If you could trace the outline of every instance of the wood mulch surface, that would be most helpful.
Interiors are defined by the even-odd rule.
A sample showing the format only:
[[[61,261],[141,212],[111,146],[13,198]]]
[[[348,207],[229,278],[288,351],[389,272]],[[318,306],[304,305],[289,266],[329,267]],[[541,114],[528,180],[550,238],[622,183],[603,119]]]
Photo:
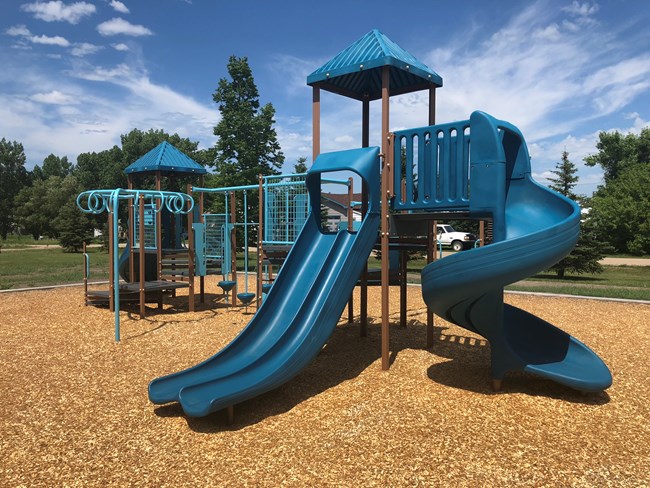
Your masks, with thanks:
[[[226,345],[252,317],[216,301],[216,287],[208,293],[209,305],[187,314],[185,297],[177,298],[161,312],[150,306],[148,319],[138,320],[135,311],[122,313],[122,343],[113,341],[113,317],[109,310],[84,306],[80,287],[0,295],[0,392],[0,487],[94,486],[382,486],[547,486],[551,487],[649,486],[650,480],[650,305],[509,294],[506,301],[545,318],[585,342],[605,360],[613,372],[614,384],[606,393],[584,395],[548,381],[523,374],[508,375],[501,393],[490,391],[489,343],[436,317],[435,343],[431,351],[425,348],[426,309],[417,288],[409,288],[408,327],[391,327],[392,366],[388,373],[380,369],[379,288],[370,289],[371,318],[368,337],[359,338],[359,324],[340,324],[322,353],[296,378],[276,390],[236,406],[234,424],[228,425],[224,411],[201,419],[186,418],[177,404],[155,406],[148,402],[147,385],[152,378],[193,365]],[[399,289],[391,289],[392,319],[397,324]]]

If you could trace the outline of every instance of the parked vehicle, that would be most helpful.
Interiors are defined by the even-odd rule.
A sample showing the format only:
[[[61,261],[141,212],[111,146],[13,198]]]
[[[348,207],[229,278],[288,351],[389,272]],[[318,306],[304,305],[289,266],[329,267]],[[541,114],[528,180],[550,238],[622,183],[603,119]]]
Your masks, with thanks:
[[[455,251],[461,251],[464,249],[472,248],[477,239],[474,234],[457,231],[450,225],[446,224],[437,224],[437,240],[442,243],[443,246],[450,246]]]

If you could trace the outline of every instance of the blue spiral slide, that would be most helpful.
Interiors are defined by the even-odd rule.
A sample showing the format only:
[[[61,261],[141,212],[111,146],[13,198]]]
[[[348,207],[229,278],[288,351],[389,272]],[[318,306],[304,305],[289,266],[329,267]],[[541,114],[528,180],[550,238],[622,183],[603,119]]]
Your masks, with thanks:
[[[548,268],[560,260],[572,250],[579,236],[580,209],[574,202],[536,183],[531,177],[530,160],[524,139],[516,127],[477,111],[470,120],[472,145],[470,214],[493,216],[494,244],[455,254],[428,265],[422,270],[422,291],[425,302],[436,314],[451,322],[481,335],[491,343],[492,380],[501,381],[507,371],[526,371],[581,391],[600,391],[609,387],[612,382],[610,371],[601,359],[580,341],[545,321],[518,308],[503,303],[503,287]]]
[[[149,386],[149,398],[155,404],[179,402],[188,416],[202,416],[254,397],[279,386],[296,375],[313,360],[333,332],[375,242],[379,226],[379,148],[365,148],[323,154],[317,158],[307,176],[307,184],[312,210],[297,240],[287,258],[265,300],[249,324],[229,345],[209,359],[189,369],[153,380]],[[340,231],[336,233],[323,232],[320,222],[321,173],[343,170],[357,172],[370,188],[367,214],[357,232]]]

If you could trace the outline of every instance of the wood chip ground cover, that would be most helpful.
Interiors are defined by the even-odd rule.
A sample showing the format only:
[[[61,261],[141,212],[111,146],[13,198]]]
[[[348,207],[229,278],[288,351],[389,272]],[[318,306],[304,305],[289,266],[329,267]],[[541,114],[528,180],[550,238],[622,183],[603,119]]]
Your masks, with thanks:
[[[409,288],[408,327],[391,326],[392,367],[388,372],[380,371],[379,296],[379,288],[370,288],[371,322],[367,338],[359,338],[359,324],[346,325],[342,320],[326,347],[311,365],[283,387],[237,406],[235,422],[229,426],[223,411],[202,419],[186,418],[177,404],[154,406],[147,401],[147,384],[151,379],[192,365],[219,350],[235,337],[251,317],[218,301],[218,289],[208,289],[207,304],[188,314],[184,296],[176,299],[161,312],[148,307],[149,317],[140,321],[133,312],[122,312],[122,343],[114,343],[112,314],[106,309],[84,307],[81,289],[75,288],[0,295],[1,368],[0,436],[0,486],[383,486],[647,486],[650,482],[650,391],[650,305],[512,295],[506,301],[542,317],[579,338],[602,356],[612,371],[615,383],[605,394],[583,395],[550,382],[522,374],[508,375],[501,393],[492,393],[489,380],[489,343],[436,317],[434,348],[426,350],[426,310],[417,288]],[[391,289],[391,319],[397,324],[399,289]]]

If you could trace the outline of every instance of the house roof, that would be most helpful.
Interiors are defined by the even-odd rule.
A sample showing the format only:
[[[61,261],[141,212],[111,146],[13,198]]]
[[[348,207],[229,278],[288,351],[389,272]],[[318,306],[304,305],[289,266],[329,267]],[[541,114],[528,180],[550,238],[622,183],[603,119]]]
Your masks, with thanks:
[[[332,92],[360,100],[373,100],[380,99],[382,86],[381,73],[383,66],[390,66],[390,88],[391,96],[426,89],[432,86],[441,87],[443,82],[439,75],[391,40],[377,29],[373,29],[307,77],[307,84]]]
[[[321,197],[325,200],[328,200],[334,203],[343,208],[347,208],[348,204],[348,194],[322,193]],[[352,201],[353,205],[358,202],[361,202],[362,198],[362,193],[354,193],[352,196]]]
[[[130,165],[123,171],[127,174],[142,173],[154,173],[159,171],[166,174],[206,174],[207,170],[198,163],[166,141],[164,141],[141,157]]]

